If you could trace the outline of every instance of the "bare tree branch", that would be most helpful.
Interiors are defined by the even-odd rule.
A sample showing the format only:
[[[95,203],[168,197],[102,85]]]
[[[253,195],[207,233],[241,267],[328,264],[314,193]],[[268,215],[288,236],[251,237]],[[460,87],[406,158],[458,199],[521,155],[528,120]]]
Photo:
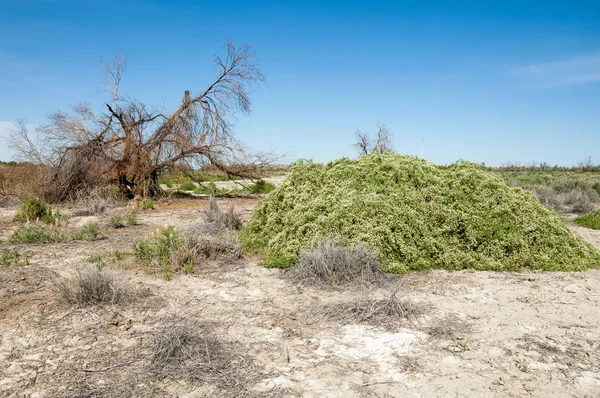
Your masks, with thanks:
[[[107,82],[105,87],[111,96],[104,113],[95,113],[87,103],[74,106],[69,113],[59,111],[50,115],[48,123],[35,130],[40,137],[39,143],[30,139],[25,124],[17,124],[14,135],[15,150],[32,162],[50,164],[56,167],[58,178],[67,181],[61,186],[70,187],[91,179],[89,174],[96,170],[101,171],[105,179],[118,183],[124,193],[131,195],[139,191],[143,182],[149,182],[152,190],[158,191],[157,175],[163,170],[181,163],[208,163],[230,174],[229,166],[240,159],[262,163],[268,162],[268,153],[254,157],[238,142],[233,133],[231,122],[236,115],[250,112],[251,104],[249,88],[254,83],[265,79],[253,62],[253,54],[249,46],[235,47],[232,41],[227,41],[224,57],[215,56],[217,76],[198,96],[186,90],[179,106],[172,112],[158,112],[137,100],[121,93],[119,88],[127,66],[127,57],[117,54],[112,65],[102,62]]]
[[[391,139],[392,134],[384,124],[377,124],[378,130],[373,140],[368,133],[364,133],[356,129],[355,136],[356,141],[353,145],[361,157],[372,153],[381,153],[392,152],[394,151],[392,146]]]

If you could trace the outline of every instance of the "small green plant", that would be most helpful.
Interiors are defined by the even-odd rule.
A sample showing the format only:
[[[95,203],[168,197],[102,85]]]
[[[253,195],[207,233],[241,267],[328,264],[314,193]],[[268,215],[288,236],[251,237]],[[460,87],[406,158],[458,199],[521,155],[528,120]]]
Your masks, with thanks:
[[[148,238],[145,238],[138,241],[134,244],[134,253],[135,257],[141,261],[145,265],[150,265],[153,255],[153,250],[151,246]]]
[[[64,241],[65,238],[58,228],[52,227],[46,227],[34,224],[30,225],[28,225],[14,230],[9,240],[14,243],[54,243]]]
[[[290,363],[291,358],[289,346],[286,346],[286,359],[287,363]]]
[[[164,266],[163,264],[162,271],[163,277],[166,281],[170,281],[172,278],[172,272],[170,268],[166,263]]]
[[[198,187],[192,182],[187,182],[180,185],[179,188],[180,191],[193,191]]]
[[[125,253],[119,250],[116,249],[111,252],[111,256],[117,261],[118,261],[122,260],[125,256]]]
[[[155,205],[154,201],[150,199],[142,199],[137,205],[137,207],[143,210],[149,210],[154,209],[154,205]]]
[[[124,220],[127,225],[132,226],[138,225],[137,214],[134,212],[128,212],[130,213],[126,213],[123,217]]]
[[[113,228],[117,229],[126,227],[127,226],[132,226],[137,225],[137,213],[132,212],[121,215],[117,215],[113,216],[108,219],[108,225]]]
[[[99,269],[103,268],[106,264],[105,263],[104,256],[100,254],[96,254],[94,255],[90,255],[88,258],[88,262],[92,263],[93,264]]]
[[[276,187],[272,184],[263,180],[258,180],[253,184],[248,187],[248,189],[251,193],[256,194],[260,194],[269,193],[276,189]]]
[[[14,266],[24,266],[30,264],[29,260],[25,257],[22,257],[20,253],[17,249],[12,249],[10,250],[2,250],[0,257],[0,263],[3,267]]]
[[[183,265],[184,273],[187,274],[194,274],[195,270],[195,264],[192,262],[188,262]]]
[[[523,359],[514,360],[517,367],[521,372],[526,373],[530,373],[531,371],[529,364]]]
[[[126,226],[125,221],[123,216],[119,215],[111,216],[108,220],[108,225],[111,227],[116,229],[123,228]]]
[[[170,279],[175,272],[194,273],[198,259],[234,261],[242,257],[241,247],[233,239],[188,233],[182,233],[172,226],[165,226],[142,239],[135,242],[133,249],[136,259],[151,271],[161,272],[166,280]]]
[[[61,216],[58,211],[54,213],[49,205],[43,200],[34,196],[27,196],[24,200],[15,218],[27,221],[33,221],[40,220],[47,224],[54,224]]]
[[[450,339],[453,344],[453,347],[457,350],[461,352],[465,352],[470,350],[468,339],[461,337],[451,336]]]
[[[105,237],[101,228],[96,222],[89,222],[82,227],[71,235],[71,239],[74,240],[94,241],[98,240],[106,238]]]
[[[576,224],[580,226],[598,230],[600,227],[600,210],[599,210],[580,216],[575,219]]]

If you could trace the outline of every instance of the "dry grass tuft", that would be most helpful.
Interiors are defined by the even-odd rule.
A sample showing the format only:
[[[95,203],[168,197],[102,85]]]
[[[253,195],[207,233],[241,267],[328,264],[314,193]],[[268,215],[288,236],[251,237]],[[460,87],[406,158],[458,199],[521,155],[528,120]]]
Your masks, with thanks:
[[[214,197],[210,197],[208,205],[202,212],[204,222],[210,226],[215,230],[220,232],[227,231],[232,231],[239,230],[243,223],[241,216],[232,206],[223,212],[219,208],[217,203]]]
[[[424,330],[431,338],[438,339],[447,339],[464,335],[470,332],[471,327],[468,323],[461,319],[455,314],[450,314],[436,320],[428,327]]]
[[[598,193],[592,189],[584,190],[577,188],[567,192],[560,192],[551,187],[541,186],[533,189],[532,192],[540,201],[544,205],[552,208],[560,212],[575,213],[579,214],[592,212],[595,208],[595,204],[594,203],[599,201]]]
[[[383,299],[361,298],[352,302],[325,306],[319,311],[328,318],[345,322],[349,322],[364,323],[369,325],[383,327],[387,329],[393,329],[406,323],[410,323],[417,322],[427,311],[427,306],[423,304],[414,302],[408,299],[402,299],[398,297],[398,289]]]
[[[100,270],[95,268],[91,268],[80,272],[74,279],[58,284],[58,292],[61,300],[69,305],[81,307],[102,304],[116,304],[124,302],[130,299],[133,295],[128,286],[122,282],[114,273],[106,270]]]
[[[157,330],[154,336],[154,352],[152,360],[152,372],[160,377],[165,377],[211,383],[223,387],[231,387],[237,384],[239,375],[236,373],[242,363],[246,360],[242,353],[237,353],[228,350],[211,332],[208,327],[193,323],[187,319],[173,318],[162,327]]]
[[[114,204],[114,200],[110,198],[106,195],[96,189],[95,191],[89,192],[81,192],[77,194],[75,201],[81,208],[74,214],[81,216],[104,215],[109,207]]]
[[[243,257],[243,251],[239,243],[229,236],[212,236],[195,233],[183,233],[174,227],[168,226],[136,242],[134,246],[134,255],[144,266],[149,266],[151,270],[161,270],[166,280],[172,279],[173,273],[182,272],[190,274],[195,272],[196,266],[208,260],[223,262],[233,262]]]
[[[211,260],[217,260],[227,262],[238,260],[243,257],[243,250],[240,244],[233,239],[224,237],[220,238],[212,236],[202,235],[189,235],[187,238],[187,245],[198,257]]]
[[[293,280],[306,284],[317,285],[331,285],[336,286],[350,284],[374,285],[383,281],[385,275],[381,270],[376,256],[363,243],[353,247],[340,246],[330,241],[326,241],[322,244],[311,249],[301,252],[298,264],[289,271]]]

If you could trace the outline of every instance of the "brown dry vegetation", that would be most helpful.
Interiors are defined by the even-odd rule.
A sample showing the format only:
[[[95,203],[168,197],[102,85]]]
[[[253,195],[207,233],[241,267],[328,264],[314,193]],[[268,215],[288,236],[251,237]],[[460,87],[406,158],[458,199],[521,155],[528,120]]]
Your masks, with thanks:
[[[16,248],[31,264],[0,267],[0,397],[181,397],[307,397],[475,396],[591,397],[600,395],[600,320],[596,311],[600,302],[600,271],[576,273],[417,272],[393,277],[382,284],[356,284],[332,290],[288,278],[286,271],[259,267],[255,258],[224,262],[202,257],[198,261],[193,274],[175,273],[170,281],[149,272],[136,261],[132,251],[133,243],[170,223],[182,231],[211,233],[204,220],[208,200],[172,200],[158,202],[154,210],[138,211],[136,225],[105,231],[107,239],[89,242],[71,241],[47,244],[8,244],[17,207],[0,208],[0,236],[3,248]],[[93,221],[103,226],[111,216],[127,213],[123,204],[113,203],[100,215],[75,216],[81,206],[60,205],[60,212],[69,215],[61,227],[70,230]],[[217,201],[223,211],[232,204],[243,220],[248,219],[257,199],[230,199]],[[98,273],[86,274],[94,266],[114,274],[117,279],[97,278]],[[600,247],[600,232],[584,230],[587,240]],[[69,286],[77,295],[78,299],[65,300],[59,286]],[[133,299],[115,300],[114,291],[120,292]]]

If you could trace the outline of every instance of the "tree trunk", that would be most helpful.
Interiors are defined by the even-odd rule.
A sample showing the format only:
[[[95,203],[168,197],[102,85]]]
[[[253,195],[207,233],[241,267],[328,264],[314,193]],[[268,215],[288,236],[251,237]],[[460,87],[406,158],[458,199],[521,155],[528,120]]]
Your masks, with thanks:
[[[127,180],[127,178],[125,174],[120,173],[118,177],[119,188],[122,193],[129,199],[133,199],[134,195],[133,190],[133,183]]]
[[[163,196],[164,192],[158,183],[158,175],[157,170],[153,170],[150,175],[148,179],[149,183],[144,193],[144,196],[148,196],[153,198],[157,198]]]

